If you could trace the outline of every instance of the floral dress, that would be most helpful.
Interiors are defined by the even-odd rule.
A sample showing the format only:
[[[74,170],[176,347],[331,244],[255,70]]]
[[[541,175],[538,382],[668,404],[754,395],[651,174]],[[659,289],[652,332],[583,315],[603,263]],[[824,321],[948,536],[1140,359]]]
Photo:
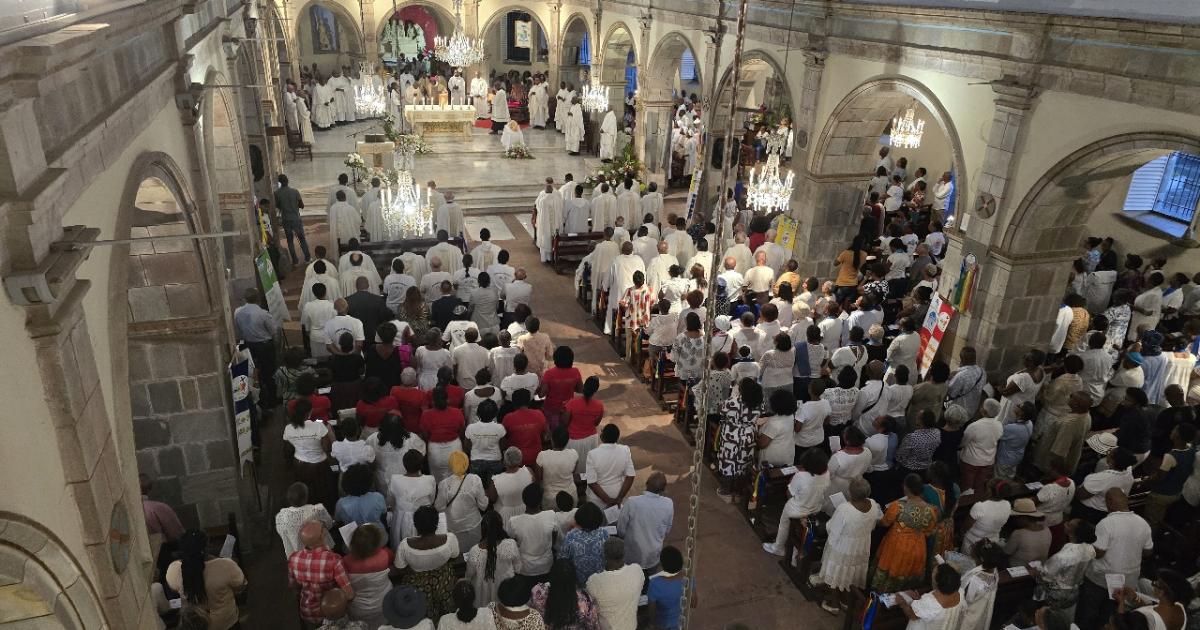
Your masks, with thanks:
[[[889,528],[878,549],[871,584],[871,590],[886,593],[919,588],[924,585],[927,537],[935,531],[939,514],[936,508],[923,501],[914,502],[905,497],[889,504],[879,525]]]
[[[748,407],[740,400],[729,400],[724,407],[724,420],[721,425],[718,443],[717,464],[719,473],[726,477],[736,477],[742,475],[750,465],[753,458],[757,432],[756,420],[759,416],[759,411]]]
[[[924,486],[923,496],[927,503],[935,507],[938,514],[937,524],[933,532],[929,537],[929,569],[932,569],[932,557],[955,549],[953,506],[956,502],[958,494],[957,488],[952,489],[950,498],[947,503],[946,491],[930,484]]]
[[[601,626],[599,620],[599,610],[593,598],[584,589],[576,589],[577,599],[577,609],[575,622],[565,626],[556,626],[553,630],[599,630]],[[529,606],[544,616],[549,593],[549,582],[544,582],[533,587]]]

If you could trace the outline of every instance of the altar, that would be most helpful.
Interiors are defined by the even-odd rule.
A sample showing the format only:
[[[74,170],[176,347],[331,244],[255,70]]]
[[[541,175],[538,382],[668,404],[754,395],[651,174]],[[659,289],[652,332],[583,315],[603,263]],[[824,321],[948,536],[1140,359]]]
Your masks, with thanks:
[[[422,136],[431,135],[458,135],[469,138],[475,121],[475,108],[473,104],[451,105],[444,105],[416,104],[404,106],[404,114],[413,127],[415,133]]]
[[[394,160],[395,146],[393,142],[389,141],[376,142],[372,141],[358,141],[355,150],[362,157],[367,169],[379,168],[389,172],[395,168]]]

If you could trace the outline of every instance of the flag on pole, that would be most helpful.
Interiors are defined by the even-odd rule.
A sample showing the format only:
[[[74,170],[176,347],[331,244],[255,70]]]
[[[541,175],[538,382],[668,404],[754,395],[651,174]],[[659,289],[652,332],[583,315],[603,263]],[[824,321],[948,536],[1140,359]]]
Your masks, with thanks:
[[[964,313],[968,311],[973,300],[974,293],[978,283],[979,269],[979,264],[974,261],[974,255],[969,255],[964,258],[960,268],[960,273],[955,288],[952,300],[956,310],[960,313]]]

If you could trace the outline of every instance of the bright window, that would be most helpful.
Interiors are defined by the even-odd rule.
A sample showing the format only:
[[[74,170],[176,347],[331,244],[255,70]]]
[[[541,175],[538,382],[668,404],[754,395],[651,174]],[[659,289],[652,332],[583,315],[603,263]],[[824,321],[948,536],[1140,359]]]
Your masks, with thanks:
[[[1132,176],[1123,211],[1132,218],[1156,230],[1177,238],[1187,237],[1192,229],[1200,202],[1200,156],[1179,152],[1174,152],[1151,161],[1139,168]]]
[[[696,70],[696,65],[694,57],[690,50],[684,50],[681,56],[680,67],[680,78],[682,83],[689,83],[697,81]]]
[[[582,66],[590,66],[591,62],[589,36],[585,31],[582,37],[579,50],[577,65]]]

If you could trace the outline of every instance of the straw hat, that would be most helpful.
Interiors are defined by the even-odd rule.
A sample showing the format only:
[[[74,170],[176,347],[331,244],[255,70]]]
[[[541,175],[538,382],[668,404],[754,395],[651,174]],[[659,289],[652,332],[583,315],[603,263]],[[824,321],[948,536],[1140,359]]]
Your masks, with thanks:
[[[1034,500],[1026,497],[1027,498],[1020,498],[1015,500],[1012,507],[1012,516],[1023,516],[1039,518],[1044,517],[1044,513],[1038,510]]]

